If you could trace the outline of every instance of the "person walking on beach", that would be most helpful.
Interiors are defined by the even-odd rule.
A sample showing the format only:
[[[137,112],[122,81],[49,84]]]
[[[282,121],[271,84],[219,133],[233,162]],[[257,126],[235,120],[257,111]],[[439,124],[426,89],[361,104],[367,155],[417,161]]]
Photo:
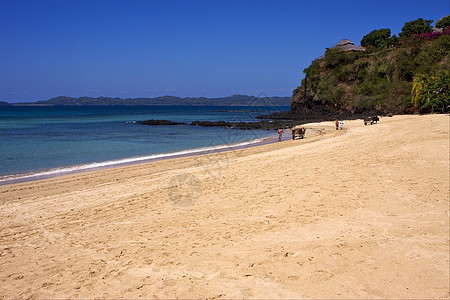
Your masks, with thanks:
[[[285,132],[281,129],[278,129],[278,141],[281,141],[282,139],[282,134]]]
[[[336,130],[340,129],[339,128],[339,121],[337,118],[335,122]]]
[[[341,121],[339,122],[340,126],[341,131],[343,128],[344,121]]]

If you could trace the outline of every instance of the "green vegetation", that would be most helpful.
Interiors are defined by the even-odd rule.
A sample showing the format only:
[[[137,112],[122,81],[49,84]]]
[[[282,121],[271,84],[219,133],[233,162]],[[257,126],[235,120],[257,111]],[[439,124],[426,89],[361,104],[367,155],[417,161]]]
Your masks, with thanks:
[[[412,104],[415,110],[423,111],[440,112],[445,112],[446,108],[450,103],[450,79],[449,72],[445,72],[438,76],[432,76],[425,74],[420,74],[414,77],[412,92]]]
[[[390,29],[381,29],[372,31],[363,38],[361,42],[366,47],[366,51],[341,51],[335,48],[327,49],[323,56],[313,61],[310,66],[303,71],[306,75],[301,85],[294,90],[292,101],[293,111],[303,103],[309,103],[308,106],[315,105],[331,107],[340,111],[360,112],[371,111],[384,113],[441,112],[449,111],[449,99],[449,68],[450,30],[428,33],[431,29],[431,20],[418,19],[414,21],[406,23],[402,30],[401,38],[390,36]]]
[[[374,30],[362,38],[361,42],[361,46],[366,47],[372,47],[379,48],[383,49],[389,45],[388,43],[391,36],[391,30],[389,29],[381,29],[377,30]]]
[[[421,18],[418,19],[410,22],[406,22],[402,29],[402,31],[399,35],[401,36],[399,37],[408,37],[414,34],[418,34],[431,32],[432,28],[431,24],[434,20],[425,20]]]
[[[441,19],[437,22],[435,27],[440,28],[448,28],[446,27],[450,26],[450,15],[447,16]]]

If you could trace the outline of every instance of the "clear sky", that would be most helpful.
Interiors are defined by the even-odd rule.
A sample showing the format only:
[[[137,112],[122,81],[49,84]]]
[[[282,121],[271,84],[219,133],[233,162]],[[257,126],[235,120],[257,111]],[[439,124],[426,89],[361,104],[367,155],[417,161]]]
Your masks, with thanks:
[[[215,97],[236,94],[258,95],[261,91],[271,96],[289,96],[304,76],[302,71],[314,59],[322,55],[325,48],[333,46],[342,39],[349,38],[358,46],[362,37],[374,29],[390,28],[393,34],[398,34],[405,22],[420,18],[436,20],[449,13],[449,0],[278,0],[145,0],[53,0],[0,0],[0,101],[12,102],[45,100],[57,96],[104,96],[128,98],[170,95]]]

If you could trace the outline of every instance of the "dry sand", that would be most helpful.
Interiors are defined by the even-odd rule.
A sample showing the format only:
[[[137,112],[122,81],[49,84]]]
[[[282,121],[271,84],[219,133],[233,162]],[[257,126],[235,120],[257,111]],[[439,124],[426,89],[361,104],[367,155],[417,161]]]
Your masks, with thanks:
[[[335,131],[332,122],[306,125],[311,133],[315,127],[319,133],[304,139],[221,153],[69,175],[38,181],[0,187],[0,298],[358,298],[449,298],[449,115],[383,117],[378,125],[366,126],[359,120],[345,122],[343,131]]]

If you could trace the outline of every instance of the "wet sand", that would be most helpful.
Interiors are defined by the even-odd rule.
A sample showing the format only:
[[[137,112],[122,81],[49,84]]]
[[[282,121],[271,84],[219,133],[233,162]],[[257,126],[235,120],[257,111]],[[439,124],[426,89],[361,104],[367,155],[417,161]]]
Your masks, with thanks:
[[[367,298],[449,298],[449,117],[444,115],[383,117],[378,125],[364,126],[361,120],[345,121],[344,130],[336,131],[332,122],[304,125],[317,132],[303,140],[290,141],[237,150],[68,175],[37,181],[0,186],[0,297],[5,298]]]

